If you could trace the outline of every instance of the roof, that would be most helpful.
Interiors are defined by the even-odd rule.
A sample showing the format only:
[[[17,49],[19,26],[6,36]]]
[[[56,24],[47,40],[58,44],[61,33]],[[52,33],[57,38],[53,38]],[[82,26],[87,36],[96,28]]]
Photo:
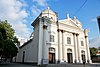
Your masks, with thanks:
[[[72,26],[77,27],[81,29],[82,29],[82,24],[79,20],[74,17],[73,19],[69,17],[66,18],[68,19],[59,20],[60,23],[66,24]]]
[[[32,39],[31,39],[26,42],[21,46],[19,47],[22,48],[23,47],[32,41]]]

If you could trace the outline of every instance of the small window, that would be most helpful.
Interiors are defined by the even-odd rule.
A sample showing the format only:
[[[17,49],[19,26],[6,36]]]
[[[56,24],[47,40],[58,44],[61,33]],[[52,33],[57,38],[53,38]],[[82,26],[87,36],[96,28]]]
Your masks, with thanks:
[[[84,46],[84,44],[82,40],[81,42],[81,46]]]
[[[67,37],[67,44],[71,44],[71,38],[69,37]]]
[[[44,16],[44,18],[47,18],[47,16]]]
[[[53,17],[50,18],[53,19]]]
[[[50,42],[54,42],[54,35],[50,35]]]
[[[42,22],[44,22],[44,17],[42,17]]]

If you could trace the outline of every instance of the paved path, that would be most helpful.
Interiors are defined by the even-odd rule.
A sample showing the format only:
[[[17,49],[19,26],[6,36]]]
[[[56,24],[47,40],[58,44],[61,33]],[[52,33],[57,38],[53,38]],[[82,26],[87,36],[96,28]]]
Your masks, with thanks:
[[[47,65],[37,66],[30,64],[26,64],[14,63],[0,63],[0,67],[100,67],[100,64],[88,64],[84,65],[80,64],[51,64]]]
[[[14,63],[0,63],[0,67],[39,67],[37,66],[26,64]]]

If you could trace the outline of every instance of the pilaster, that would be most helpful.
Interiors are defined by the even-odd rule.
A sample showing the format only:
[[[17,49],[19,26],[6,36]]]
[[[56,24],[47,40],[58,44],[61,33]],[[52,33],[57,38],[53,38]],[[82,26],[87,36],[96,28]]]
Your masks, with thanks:
[[[86,46],[87,58],[87,63],[91,63],[90,52],[89,47],[88,36],[85,36],[85,40]]]
[[[62,30],[58,29],[58,63],[60,63],[62,59],[62,51],[61,38],[61,31]]]
[[[65,41],[64,43],[65,39],[64,41],[65,37],[64,39],[65,35],[65,31],[63,30],[61,30],[62,34],[62,60],[65,61],[66,61],[65,53],[66,55],[65,50]]]
[[[73,34],[74,45],[74,48],[75,58],[74,62],[77,63],[78,57],[77,46],[76,34],[74,33]]]
[[[38,65],[41,65],[42,59],[42,51],[43,49],[42,47],[43,43],[42,45],[43,41],[42,38],[43,40],[43,22],[42,22],[40,17],[39,26],[39,39],[38,52]]]
[[[43,25],[43,42],[42,55],[42,63],[44,64],[48,64],[48,48],[46,46],[46,42],[47,30],[47,26],[45,25]]]
[[[80,50],[79,39],[79,34],[76,34],[77,44],[77,49],[78,57],[78,61],[76,62],[81,63],[80,54]]]

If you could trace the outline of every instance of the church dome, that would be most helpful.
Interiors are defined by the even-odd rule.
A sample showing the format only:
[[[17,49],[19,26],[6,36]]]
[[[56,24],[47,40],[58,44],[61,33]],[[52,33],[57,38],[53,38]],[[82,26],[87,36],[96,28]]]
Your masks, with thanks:
[[[49,18],[50,21],[55,22],[57,21],[57,13],[53,11],[48,7],[48,8],[42,11],[40,15],[40,16],[45,18]]]
[[[49,7],[41,12],[43,13],[41,14],[57,14],[55,12],[50,9],[50,7]]]

